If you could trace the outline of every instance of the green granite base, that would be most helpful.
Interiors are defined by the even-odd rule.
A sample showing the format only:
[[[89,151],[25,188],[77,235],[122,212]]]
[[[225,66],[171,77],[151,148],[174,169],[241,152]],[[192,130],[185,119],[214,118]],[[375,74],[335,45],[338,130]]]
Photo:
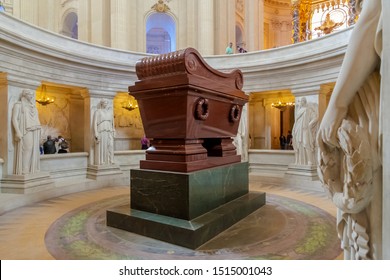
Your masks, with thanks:
[[[209,211],[243,195],[248,193],[248,162],[240,162],[219,167],[187,173],[135,169],[131,171],[131,208],[134,209],[187,220],[193,219]]]
[[[130,209],[130,205],[127,205],[113,209],[107,210],[107,225],[113,227],[174,244],[188,248],[195,249],[245,217],[251,213],[265,205],[265,193],[255,192],[250,192],[200,216],[191,220],[185,220],[138,210]]]
[[[265,193],[257,193],[249,192],[248,171],[248,163],[242,162],[188,173],[170,172],[150,170],[131,170],[131,200],[129,205],[107,211],[107,225],[142,235],[193,249],[198,247],[265,204]]]

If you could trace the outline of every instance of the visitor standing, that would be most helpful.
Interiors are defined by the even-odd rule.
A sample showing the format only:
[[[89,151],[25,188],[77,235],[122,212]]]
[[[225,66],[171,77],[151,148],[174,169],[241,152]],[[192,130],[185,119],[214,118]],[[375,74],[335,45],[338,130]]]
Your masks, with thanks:
[[[233,44],[234,43],[230,42],[226,49],[226,52],[224,53],[229,54],[233,54],[234,53],[233,50]]]

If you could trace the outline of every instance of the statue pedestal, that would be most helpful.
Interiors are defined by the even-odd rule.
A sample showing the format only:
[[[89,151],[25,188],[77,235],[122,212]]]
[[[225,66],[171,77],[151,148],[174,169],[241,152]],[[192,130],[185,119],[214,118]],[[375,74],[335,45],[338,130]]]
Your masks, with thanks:
[[[118,165],[113,164],[111,165],[89,165],[87,171],[87,178],[90,179],[97,180],[102,179],[108,176],[123,175],[123,173]]]
[[[37,173],[25,175],[9,175],[5,176],[2,180],[1,187],[1,192],[4,193],[25,194],[37,192],[49,189],[53,187],[53,181],[51,178],[49,173],[45,172],[37,172]]]
[[[317,166],[313,165],[304,165],[290,164],[287,171],[285,175],[286,178],[294,179],[307,180],[314,181],[319,180],[319,179],[317,171]]]
[[[131,170],[131,199],[130,206],[126,205],[107,211],[107,225],[185,247],[195,249],[218,234],[261,207],[265,204],[265,193],[248,191],[248,163],[236,163],[234,164],[187,173],[155,171],[151,170]]]

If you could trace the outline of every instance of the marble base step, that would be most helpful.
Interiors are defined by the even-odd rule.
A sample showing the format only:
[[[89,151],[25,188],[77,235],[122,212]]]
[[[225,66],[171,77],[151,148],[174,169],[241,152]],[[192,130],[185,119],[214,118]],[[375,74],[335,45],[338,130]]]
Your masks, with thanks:
[[[186,220],[157,214],[138,210],[130,209],[130,204],[113,209],[107,210],[107,225],[152,238],[191,249],[195,249],[236,223],[258,209],[265,205],[266,199],[265,193],[259,192],[250,192],[244,195],[191,220]]]

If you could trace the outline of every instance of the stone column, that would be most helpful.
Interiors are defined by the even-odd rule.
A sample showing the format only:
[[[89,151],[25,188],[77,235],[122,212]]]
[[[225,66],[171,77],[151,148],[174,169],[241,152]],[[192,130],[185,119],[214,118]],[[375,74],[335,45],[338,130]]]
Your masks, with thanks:
[[[89,7],[91,16],[90,19],[91,20],[90,25],[90,41],[91,43],[110,47],[110,24],[106,23],[111,21],[109,15],[110,8],[107,4],[107,1],[103,0],[94,0]]]
[[[382,199],[383,203],[382,224],[382,259],[390,260],[390,234],[389,236],[390,228],[390,172],[389,168],[390,164],[390,146],[384,143],[389,143],[390,139],[390,122],[388,121],[390,118],[390,110],[388,109],[390,105],[390,84],[389,79],[383,77],[389,77],[390,73],[390,1],[386,0],[382,0],[383,22],[383,43],[382,62],[381,97],[381,114],[380,118],[382,123],[382,130],[383,136],[382,143],[385,145],[382,145],[383,171],[383,195]]]
[[[260,37],[260,31],[263,35],[263,18],[261,18],[261,23],[259,18],[260,14],[260,2],[264,1],[252,0],[245,0],[245,27],[246,49],[248,51],[255,51],[260,49],[259,39]],[[261,5],[261,11],[263,11],[263,5]]]
[[[257,95],[259,94],[252,94],[252,95],[248,104],[248,141],[249,149],[265,149],[265,141],[266,137],[265,136],[266,132],[265,125],[266,122],[266,116],[264,104],[264,98]],[[268,117],[267,120],[270,120],[270,117]]]
[[[231,20],[236,18],[236,7],[235,0],[227,0],[229,1],[225,1],[227,6],[227,20],[228,18],[227,25],[227,31],[226,29],[227,35],[227,40],[223,49],[223,54],[225,54],[225,51],[228,43],[230,42],[237,43],[236,40],[236,25],[235,20]]]
[[[282,45],[281,42],[281,37],[282,25],[282,21],[281,23],[278,19],[274,19],[271,21],[272,27],[272,29],[274,34],[273,38],[274,37],[273,47],[278,47]]]
[[[281,31],[281,46],[283,46],[291,44],[291,34],[292,26],[291,22],[286,21],[282,21],[281,24],[282,24]]]
[[[234,1],[230,0],[229,1],[223,0],[215,0],[215,10],[218,11],[215,16],[215,36],[214,40],[215,48],[215,54],[224,54],[227,46],[230,41],[234,44],[234,50],[236,45],[235,32],[235,20],[231,20],[235,18],[235,5]]]
[[[272,119],[272,114],[271,110],[272,110],[271,102],[266,102],[264,99],[265,115],[265,129],[264,133],[265,141],[264,149],[271,149],[272,147],[272,137],[271,133],[272,123],[273,117]]]
[[[85,0],[78,3],[79,7],[78,14],[78,39],[82,41],[89,42],[90,42],[91,34],[90,27],[91,14],[90,16],[89,9],[91,0]]]
[[[178,1],[178,13],[179,17],[178,21],[176,25],[177,40],[176,44],[177,50],[183,49],[187,46],[188,36],[188,31],[189,19],[187,15],[188,8],[188,4],[187,1]]]
[[[259,5],[258,8],[258,25],[259,29],[257,41],[258,43],[258,50],[260,50],[264,49],[264,0],[258,0]]]
[[[127,42],[127,26],[128,28],[127,19],[128,15],[127,14],[127,3],[130,1],[122,0],[111,0],[111,47],[121,49],[128,49]]]
[[[46,0],[39,0],[38,11],[38,26],[54,32],[58,32],[58,27],[59,27],[58,23],[62,21],[60,20],[59,15],[59,10],[60,4],[58,1]]]
[[[186,2],[186,19],[187,23],[186,30],[186,43],[184,46],[190,45],[191,46],[197,46],[197,39],[196,32],[197,28],[196,13],[193,11],[196,11],[197,7],[197,5],[196,1],[180,1],[180,3],[182,2]]]
[[[316,131],[319,125],[318,110],[318,105],[320,102],[320,86],[312,86],[314,87],[304,88],[292,89],[292,92],[295,97],[295,122],[294,127],[299,130],[297,125],[300,123],[298,120],[300,116],[300,104],[304,98],[306,100],[308,108],[312,108],[316,112],[313,117],[310,121],[316,121],[315,131],[311,131],[312,133],[314,144],[317,145],[315,139]],[[290,178],[315,181],[314,180],[319,180],[317,172],[317,146],[313,152],[312,151],[313,159],[310,164],[302,164],[300,160],[300,156],[298,153],[298,149],[294,145],[295,157],[296,161],[294,164],[290,164],[287,171],[285,177]],[[295,137],[294,132],[293,133],[293,137]]]
[[[27,1],[19,2],[18,4],[19,8],[17,14],[19,14],[21,20],[25,21],[38,26],[39,20],[39,0],[29,0],[31,1]]]
[[[197,0],[198,6],[198,29],[197,33],[198,43],[198,50],[202,56],[207,55],[213,55],[214,53],[214,1],[204,0]]]

